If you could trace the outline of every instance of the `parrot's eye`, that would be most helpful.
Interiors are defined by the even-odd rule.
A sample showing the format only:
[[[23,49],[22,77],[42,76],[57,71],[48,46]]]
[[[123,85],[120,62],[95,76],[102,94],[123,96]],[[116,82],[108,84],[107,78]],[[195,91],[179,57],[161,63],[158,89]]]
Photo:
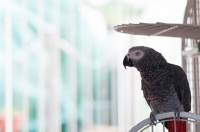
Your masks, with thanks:
[[[136,55],[139,55],[141,53],[137,52],[136,51]]]

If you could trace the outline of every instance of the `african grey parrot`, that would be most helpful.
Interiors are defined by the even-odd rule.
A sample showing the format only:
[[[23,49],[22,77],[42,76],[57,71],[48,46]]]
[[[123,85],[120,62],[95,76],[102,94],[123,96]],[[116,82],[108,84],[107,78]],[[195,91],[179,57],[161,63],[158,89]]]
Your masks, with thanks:
[[[142,80],[141,79],[143,93],[146,100],[151,109],[150,118],[151,121],[154,125],[156,120],[155,115],[160,113],[169,112],[174,112],[178,115],[182,111],[190,112],[191,108],[191,95],[189,87],[189,84],[185,73],[180,66],[168,63],[162,55],[158,52],[151,48],[142,46],[137,46],[129,49],[128,53],[125,57],[123,61],[123,63],[124,67],[128,66],[131,67],[135,67],[140,73]],[[166,126],[167,128],[167,123]]]

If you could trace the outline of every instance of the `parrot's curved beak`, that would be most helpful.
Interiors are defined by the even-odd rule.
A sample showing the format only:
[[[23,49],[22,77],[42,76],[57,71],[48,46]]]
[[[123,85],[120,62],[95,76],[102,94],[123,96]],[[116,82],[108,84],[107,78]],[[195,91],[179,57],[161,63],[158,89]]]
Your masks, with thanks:
[[[124,58],[123,62],[123,66],[125,67],[126,70],[126,66],[131,67],[133,67],[134,66],[130,58],[126,55]]]

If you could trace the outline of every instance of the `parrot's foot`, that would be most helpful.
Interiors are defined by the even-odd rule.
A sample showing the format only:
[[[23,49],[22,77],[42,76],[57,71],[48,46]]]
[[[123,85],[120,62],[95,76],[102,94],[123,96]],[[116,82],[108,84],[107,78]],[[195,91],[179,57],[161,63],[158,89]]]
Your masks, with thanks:
[[[174,113],[175,115],[175,117],[177,117],[178,122],[180,118],[180,110],[177,109]]]
[[[156,120],[156,114],[153,110],[150,114],[151,125],[156,125],[157,121]]]

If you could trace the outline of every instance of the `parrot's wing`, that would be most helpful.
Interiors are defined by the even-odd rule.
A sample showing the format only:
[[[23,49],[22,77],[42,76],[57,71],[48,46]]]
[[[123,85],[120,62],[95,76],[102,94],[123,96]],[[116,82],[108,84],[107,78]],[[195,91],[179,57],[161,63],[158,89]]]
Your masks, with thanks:
[[[189,87],[189,85],[186,74],[185,73],[181,67],[176,65],[170,64],[169,65],[170,69],[172,69],[174,74],[172,75],[173,81],[174,87],[175,85],[175,90],[177,93],[179,99],[184,108],[184,110],[188,112],[189,111],[191,110],[191,95]]]
[[[146,89],[149,89],[149,87],[142,79],[141,81],[142,88],[144,96],[144,97],[150,108],[151,108],[150,104],[150,100],[147,99],[147,94]]]

